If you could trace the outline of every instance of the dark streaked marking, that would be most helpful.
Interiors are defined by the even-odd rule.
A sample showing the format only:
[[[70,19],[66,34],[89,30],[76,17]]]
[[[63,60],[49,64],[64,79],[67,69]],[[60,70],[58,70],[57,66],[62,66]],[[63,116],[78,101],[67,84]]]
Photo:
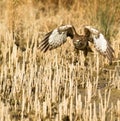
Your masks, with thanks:
[[[47,38],[46,40],[40,43],[40,48],[46,44],[46,43],[50,44],[49,43]]]
[[[43,49],[44,54],[49,48],[49,45],[46,45]]]
[[[49,43],[46,43],[40,47],[42,52],[43,49],[44,51],[44,47],[45,49],[47,45],[48,47]]]

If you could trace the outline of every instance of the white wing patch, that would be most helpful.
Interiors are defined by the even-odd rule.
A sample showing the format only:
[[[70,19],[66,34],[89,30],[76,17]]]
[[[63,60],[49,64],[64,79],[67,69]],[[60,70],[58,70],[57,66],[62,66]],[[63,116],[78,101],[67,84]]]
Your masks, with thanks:
[[[92,39],[93,37],[93,42],[97,50],[103,53],[106,52],[107,47],[107,43],[106,39],[105,39],[103,34],[98,31],[98,30],[93,28],[90,26],[85,26],[85,28],[89,30],[91,34]]]
[[[112,60],[114,57],[113,53],[114,55],[114,50],[113,49],[110,45],[109,43],[105,38],[103,34],[96,29],[95,29],[90,26],[85,26],[85,30],[86,29],[89,31],[87,32],[91,34],[88,34],[90,39],[90,41],[92,36],[93,43],[97,51],[104,55],[105,56],[110,60],[110,65],[112,62]]]
[[[51,50],[60,46],[66,42],[67,40],[67,38],[68,36],[72,38],[73,36],[73,26],[71,25],[64,25],[66,26],[61,26],[47,33],[44,38],[40,43],[39,49],[40,47],[41,51],[46,52],[47,50]]]
[[[67,32],[66,31],[61,33],[59,33],[58,29],[55,29],[51,34],[48,41],[50,46],[50,50],[51,49],[55,48],[61,45],[66,42],[67,34]]]
[[[98,50],[103,53],[106,52],[107,46],[107,42],[103,35],[100,33],[98,38],[93,35],[93,40],[95,41],[93,41],[96,48]]]

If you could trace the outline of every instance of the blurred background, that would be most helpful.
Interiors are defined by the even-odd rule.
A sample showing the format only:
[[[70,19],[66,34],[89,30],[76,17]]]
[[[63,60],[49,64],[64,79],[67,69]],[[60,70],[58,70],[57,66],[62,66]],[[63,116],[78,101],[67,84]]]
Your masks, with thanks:
[[[0,3],[0,20],[1,22],[5,22],[8,27],[10,31],[19,31],[23,28],[25,28],[37,23],[38,22],[41,27],[42,31],[44,31],[44,29],[50,29],[62,24],[72,24],[78,28],[79,31],[81,26],[82,28],[82,25],[91,25],[97,27],[108,37],[106,38],[110,38],[110,36],[115,36],[118,32],[120,21],[119,12],[120,14],[120,4],[119,0],[44,0],[10,0],[4,1],[6,0],[1,0]]]
[[[18,120],[25,121],[96,121],[120,121],[120,0],[0,0],[0,121],[14,121]],[[73,62],[75,58],[72,41],[68,41],[62,46],[56,49],[43,54],[38,48],[39,43],[47,32],[52,30],[57,27],[65,24],[71,24],[75,26],[76,30],[79,34],[83,34],[83,25],[90,25],[96,28],[102,32],[108,40],[115,51],[115,58],[113,62],[113,65],[109,66],[107,59],[106,59],[98,53],[88,54],[88,66],[84,67],[84,57],[82,52],[79,53],[78,60],[75,66]]]

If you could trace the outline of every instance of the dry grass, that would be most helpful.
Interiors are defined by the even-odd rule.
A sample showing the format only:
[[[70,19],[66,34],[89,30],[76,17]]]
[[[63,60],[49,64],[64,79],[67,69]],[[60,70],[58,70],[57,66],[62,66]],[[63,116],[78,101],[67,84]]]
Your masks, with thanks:
[[[0,3],[0,41],[0,121],[49,121],[119,121],[120,119],[120,40],[119,42],[120,34],[120,19],[119,15],[120,9],[120,5],[119,0],[108,1],[106,0],[94,0],[76,1],[72,2],[72,0],[68,3],[62,0],[56,1],[58,0],[36,1],[38,0],[33,1],[29,0],[25,1],[15,0],[8,0],[7,2],[2,0]],[[82,26],[85,25],[93,25],[102,31],[110,41],[115,51],[115,59],[112,66],[109,66],[107,60],[97,53],[89,54],[88,59],[89,64],[86,68],[84,65],[84,58],[82,53],[80,53],[78,59],[79,59],[78,63],[74,64],[75,55],[74,55],[72,43],[70,39],[66,44],[56,50],[51,51],[44,54],[37,49],[38,44],[42,39],[44,34],[57,26],[62,24],[73,24],[79,33],[83,33]]]

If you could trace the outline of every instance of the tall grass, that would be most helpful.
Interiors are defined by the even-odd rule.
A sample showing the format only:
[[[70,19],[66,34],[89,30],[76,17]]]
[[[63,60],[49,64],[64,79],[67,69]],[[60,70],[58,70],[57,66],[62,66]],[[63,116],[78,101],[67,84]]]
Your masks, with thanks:
[[[57,2],[53,0],[47,0],[46,2],[29,0],[27,1],[12,0],[0,2],[5,5],[4,12],[1,12],[0,35],[0,108],[0,121],[10,121],[19,120],[24,121],[31,120],[36,121],[40,120],[45,121],[53,120],[58,121],[99,121],[120,121],[120,70],[120,43],[119,38],[120,34],[118,31],[119,18],[118,13],[120,7],[117,2],[108,1],[112,7],[107,8],[104,4],[108,4],[107,1],[88,0],[84,1],[76,1],[69,3],[60,0]],[[47,32],[61,24],[73,24],[79,33],[83,32],[82,25],[90,24],[99,28],[104,34],[112,39],[111,44],[115,51],[116,58],[115,59],[112,66],[109,66],[107,60],[97,53],[91,54],[88,55],[88,66],[84,67],[84,58],[82,52],[79,53],[78,62],[74,65],[75,56],[72,43],[70,39],[61,47],[55,50],[42,53],[37,48],[40,41]],[[113,31],[117,32],[113,37]],[[117,11],[115,15],[115,11]]]
[[[120,5],[118,1],[107,1],[106,3],[106,0],[93,0],[95,1],[90,0],[87,2],[88,6],[87,4],[88,9],[86,9],[87,14],[86,15],[85,17],[89,19],[91,24],[95,25],[100,28],[100,29],[104,34],[109,41],[111,36],[115,36],[116,35],[116,31],[117,31],[116,27],[120,25],[117,24],[119,23],[118,19],[119,17],[118,13],[120,12],[120,8],[119,7]]]

